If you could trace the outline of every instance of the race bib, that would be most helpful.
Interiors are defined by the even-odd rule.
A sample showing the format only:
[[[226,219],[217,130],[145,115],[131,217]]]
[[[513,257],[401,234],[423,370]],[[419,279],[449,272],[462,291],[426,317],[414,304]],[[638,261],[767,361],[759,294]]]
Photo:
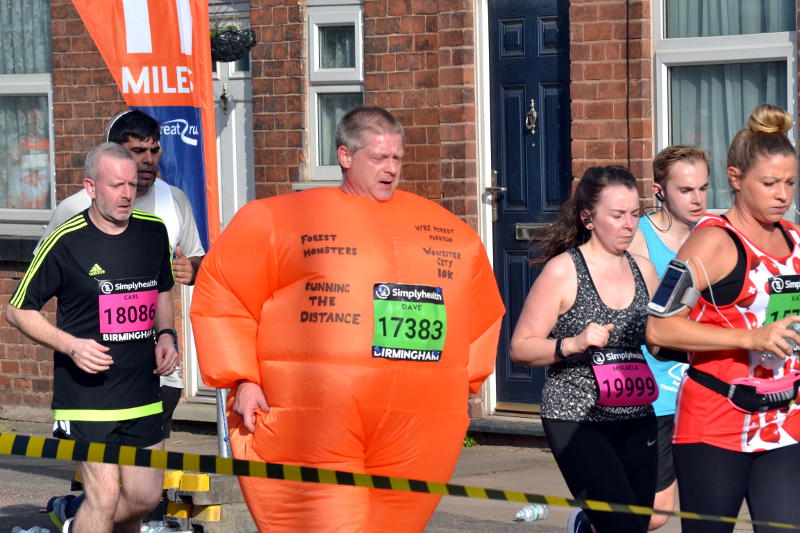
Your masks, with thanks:
[[[592,368],[598,388],[598,405],[619,407],[626,406],[640,406],[650,404],[658,398],[658,389],[653,375],[642,352],[611,348],[590,349],[589,353]]]
[[[447,330],[447,317],[441,288],[423,285],[413,285],[386,283],[376,283],[373,288],[374,322],[372,349],[372,357],[403,360],[439,362],[441,358]]]
[[[769,279],[769,284],[770,294],[765,318],[764,325],[769,324],[790,315],[800,315],[800,275],[779,275]]]
[[[109,342],[124,342],[144,339],[152,336],[158,298],[157,279],[124,279],[122,280],[98,280],[99,327],[102,341]]]

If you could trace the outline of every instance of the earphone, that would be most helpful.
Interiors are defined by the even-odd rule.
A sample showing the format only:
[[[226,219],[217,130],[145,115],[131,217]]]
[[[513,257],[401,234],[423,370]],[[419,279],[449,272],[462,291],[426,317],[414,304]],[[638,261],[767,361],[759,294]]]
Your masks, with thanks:
[[[588,226],[592,221],[591,216],[588,214],[584,216],[582,220],[583,224]]]
[[[119,113],[112,118],[107,127],[105,131],[106,135],[106,142],[110,142],[110,134],[113,127],[118,120],[125,115],[132,112],[131,110],[126,110]]]
[[[644,216],[648,219],[655,229],[663,233],[667,232],[671,228],[673,220],[672,216],[669,210],[665,204],[666,204],[665,196],[662,189],[655,192],[655,198],[662,204],[661,208],[665,211],[669,221],[667,227],[664,229],[660,228],[646,212]]]

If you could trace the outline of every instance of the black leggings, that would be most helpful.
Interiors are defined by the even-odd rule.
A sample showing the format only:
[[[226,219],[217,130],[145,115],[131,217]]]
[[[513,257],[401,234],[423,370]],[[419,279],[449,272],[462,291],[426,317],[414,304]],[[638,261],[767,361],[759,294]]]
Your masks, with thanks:
[[[753,453],[737,452],[701,443],[673,445],[673,452],[676,465],[681,510],[701,513],[736,517],[745,498],[753,520],[784,522],[800,525],[800,506],[796,500],[800,491],[800,443],[768,451]],[[684,533],[727,533],[733,531],[734,524],[696,520],[682,519],[682,529]],[[754,526],[755,533],[775,533],[786,530],[772,527]]]
[[[654,415],[642,418],[615,422],[572,422],[548,419],[541,420],[555,459],[568,487],[576,499],[590,499],[652,507],[654,500],[657,470],[656,421]],[[646,533],[650,517],[626,514],[586,510],[587,515],[598,533]]]

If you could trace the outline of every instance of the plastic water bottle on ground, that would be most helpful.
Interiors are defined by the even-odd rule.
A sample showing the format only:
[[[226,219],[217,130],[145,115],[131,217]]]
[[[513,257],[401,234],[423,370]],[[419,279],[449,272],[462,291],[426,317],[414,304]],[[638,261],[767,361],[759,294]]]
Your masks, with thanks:
[[[162,521],[151,521],[146,524],[142,524],[141,533],[164,533],[172,531],[175,531],[168,526]]]
[[[163,521],[154,520],[142,525],[141,528],[140,533],[192,533],[191,531],[183,530],[178,527],[173,527]]]
[[[516,521],[536,521],[548,519],[550,513],[549,506],[545,504],[528,504],[516,513]]]

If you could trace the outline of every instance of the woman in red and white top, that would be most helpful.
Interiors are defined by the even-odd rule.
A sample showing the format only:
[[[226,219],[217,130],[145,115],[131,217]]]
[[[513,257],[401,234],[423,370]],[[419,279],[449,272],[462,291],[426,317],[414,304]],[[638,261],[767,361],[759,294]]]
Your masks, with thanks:
[[[800,337],[787,327],[800,318],[800,282],[800,250],[800,229],[783,219],[793,202],[798,170],[797,154],[786,135],[793,122],[787,112],[764,103],[753,110],[746,127],[737,134],[729,148],[727,173],[734,198],[733,206],[723,216],[708,215],[701,220],[676,257],[689,263],[702,296],[694,306],[668,318],[650,317],[647,333],[648,344],[689,351],[691,369],[681,386],[675,423],[674,446],[681,510],[736,517],[745,497],[752,519],[800,523],[800,508],[795,501],[800,484],[800,404],[749,413],[735,407],[725,396],[709,388],[708,381],[715,382],[717,390],[743,378],[779,379],[800,369],[800,362],[786,338],[800,344]],[[734,524],[682,520],[683,532],[731,532]],[[774,530],[757,526],[756,533]],[[763,354],[772,351],[772,362]]]

